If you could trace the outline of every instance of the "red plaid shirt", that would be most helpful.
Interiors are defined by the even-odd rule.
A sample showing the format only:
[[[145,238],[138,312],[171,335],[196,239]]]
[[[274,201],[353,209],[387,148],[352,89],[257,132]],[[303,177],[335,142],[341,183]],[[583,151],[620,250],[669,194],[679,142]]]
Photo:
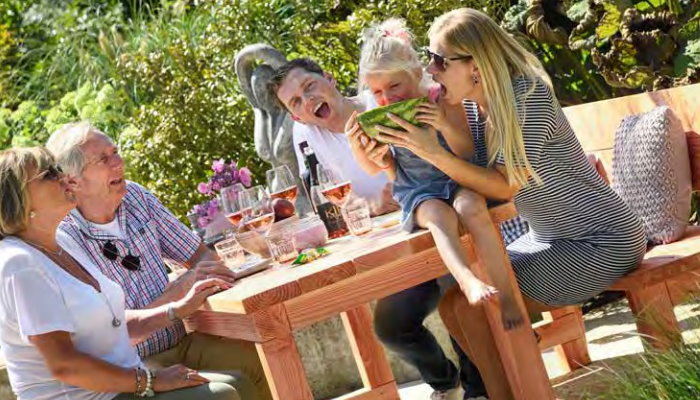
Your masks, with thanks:
[[[176,218],[154,195],[138,184],[127,181],[127,192],[117,211],[116,217],[124,239],[118,238],[96,227],[84,218],[76,208],[60,224],[59,229],[76,241],[107,277],[119,284],[125,292],[126,309],[140,309],[146,307],[162,294],[168,282],[168,278],[164,258],[179,262],[186,262],[194,255],[201,242],[200,238]],[[146,357],[169,349],[176,345],[186,334],[183,324],[179,322],[164,329],[156,331],[145,341],[136,346],[141,357]],[[140,268],[136,271],[129,271],[121,265],[122,257],[129,253],[140,257]],[[118,250],[119,257],[113,262],[103,255],[102,248],[107,241],[114,243]]]

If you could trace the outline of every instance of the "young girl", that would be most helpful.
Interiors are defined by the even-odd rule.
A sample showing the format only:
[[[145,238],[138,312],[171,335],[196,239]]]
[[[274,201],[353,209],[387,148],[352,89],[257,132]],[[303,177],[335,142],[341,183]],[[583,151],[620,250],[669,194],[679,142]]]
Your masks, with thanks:
[[[394,181],[394,196],[402,206],[404,227],[411,229],[416,226],[430,230],[443,260],[471,304],[477,304],[499,293],[504,325],[507,330],[520,325],[523,320],[509,285],[499,234],[491,220],[485,199],[480,195],[459,186],[443,172],[424,160],[420,155],[398,145],[380,144],[366,136],[353,115],[347,125],[346,133],[351,140],[353,153],[362,167],[371,175],[385,170]],[[433,102],[440,92],[430,88],[417,53],[413,47],[411,37],[402,20],[391,19],[366,31],[360,59],[359,74],[360,85],[370,90],[380,106],[427,95]],[[436,129],[435,144],[460,158],[471,159],[473,155],[473,145],[464,111],[446,113],[439,101],[419,105],[417,120]],[[498,290],[478,279],[470,270],[460,239],[460,222],[472,236],[480,260],[488,271]]]

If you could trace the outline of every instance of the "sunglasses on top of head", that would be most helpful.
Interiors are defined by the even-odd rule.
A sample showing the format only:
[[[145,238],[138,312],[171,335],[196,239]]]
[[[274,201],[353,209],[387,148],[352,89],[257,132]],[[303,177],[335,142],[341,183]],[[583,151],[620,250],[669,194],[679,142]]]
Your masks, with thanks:
[[[49,165],[46,169],[35,176],[31,181],[39,179],[46,181],[56,181],[60,179],[63,173],[61,167],[57,165]]]
[[[473,57],[470,55],[448,57],[432,52],[429,48],[425,47],[423,49],[425,57],[427,58],[428,62],[432,62],[439,70],[445,71],[447,66],[446,61],[467,60]]]

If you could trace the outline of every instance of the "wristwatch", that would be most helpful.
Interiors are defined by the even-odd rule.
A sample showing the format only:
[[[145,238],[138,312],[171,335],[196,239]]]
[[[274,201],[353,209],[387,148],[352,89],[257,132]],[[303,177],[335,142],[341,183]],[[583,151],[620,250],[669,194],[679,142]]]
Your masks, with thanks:
[[[167,307],[166,312],[168,319],[173,322],[178,321],[179,319],[175,312],[175,307],[171,305]]]

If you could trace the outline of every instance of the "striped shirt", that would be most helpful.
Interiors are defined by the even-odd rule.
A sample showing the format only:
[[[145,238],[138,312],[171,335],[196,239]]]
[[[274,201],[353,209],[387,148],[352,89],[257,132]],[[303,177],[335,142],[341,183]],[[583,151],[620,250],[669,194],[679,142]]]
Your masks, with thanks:
[[[186,262],[194,255],[200,244],[201,240],[173,215],[154,195],[138,184],[128,181],[126,193],[115,215],[124,239],[98,228],[92,223],[84,218],[76,208],[60,224],[59,229],[74,240],[107,277],[119,284],[125,292],[126,309],[141,309],[146,307],[162,294],[169,282],[164,259],[170,259],[176,262]],[[183,324],[179,322],[166,328],[156,331],[146,340],[136,346],[141,357],[146,357],[169,349],[177,344],[186,334]],[[121,265],[122,258],[128,254],[140,257],[140,268],[135,271],[128,270]],[[116,245],[119,256],[113,261],[104,256],[101,248],[109,241]],[[62,235],[58,235],[59,242]]]

